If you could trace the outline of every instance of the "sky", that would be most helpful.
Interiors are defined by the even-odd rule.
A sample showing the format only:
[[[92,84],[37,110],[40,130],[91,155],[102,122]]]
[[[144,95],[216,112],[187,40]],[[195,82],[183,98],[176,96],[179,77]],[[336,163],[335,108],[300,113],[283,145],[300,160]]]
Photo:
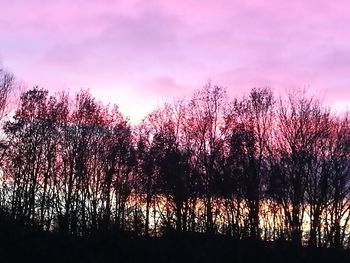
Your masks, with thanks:
[[[339,110],[350,107],[350,2],[339,0],[335,1],[313,0],[304,1],[232,0],[114,0],[0,0],[0,57],[1,65],[14,73],[21,85],[28,88],[36,85],[54,92],[66,89],[73,93],[81,89],[89,89],[94,96],[104,102],[116,103],[122,112],[135,123],[162,102],[189,95],[209,82],[226,87],[230,96],[241,96],[254,87],[270,87],[278,94],[294,88],[307,88],[334,108]]]

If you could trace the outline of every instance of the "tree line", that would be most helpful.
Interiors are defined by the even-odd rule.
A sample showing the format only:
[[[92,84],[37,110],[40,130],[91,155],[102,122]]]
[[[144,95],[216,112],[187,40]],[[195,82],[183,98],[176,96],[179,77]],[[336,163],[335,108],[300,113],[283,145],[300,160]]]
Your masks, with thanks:
[[[165,104],[148,115],[138,125],[132,125],[116,106],[105,105],[98,101],[88,91],[81,91],[72,98],[65,91],[51,96],[47,90],[36,87],[22,93],[16,106],[6,107],[9,94],[15,85],[13,75],[4,71],[0,71],[0,109],[2,124],[0,147],[0,211],[25,228],[34,228],[79,236],[86,236],[98,233],[116,233],[127,231],[146,236],[161,235],[172,232],[197,232],[211,234],[224,234],[236,239],[247,239],[273,241],[282,240],[289,241],[298,246],[305,245],[324,247],[348,247],[350,243],[350,221],[349,204],[350,176],[349,172],[350,140],[350,122],[346,114],[335,115],[317,99],[302,92],[291,94],[282,98],[276,97],[269,88],[253,88],[247,96],[230,100],[224,88],[209,83],[188,98]]]

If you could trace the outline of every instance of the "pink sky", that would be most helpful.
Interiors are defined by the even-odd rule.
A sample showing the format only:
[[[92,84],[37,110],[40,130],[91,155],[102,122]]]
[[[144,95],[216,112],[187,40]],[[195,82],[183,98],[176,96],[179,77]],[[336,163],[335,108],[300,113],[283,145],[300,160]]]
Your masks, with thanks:
[[[346,1],[297,0],[291,1],[264,1],[188,0],[166,1],[149,0],[145,1],[131,0],[114,1],[110,0],[55,0],[0,0],[0,58],[4,66],[10,70],[28,87],[36,84],[53,91],[68,89],[73,92],[86,87],[99,99],[118,104],[123,112],[136,122],[158,104],[173,98],[188,95],[205,84],[209,79],[215,84],[224,85],[232,96],[244,94],[252,87],[270,86],[278,92],[295,87],[309,87],[314,92],[321,95],[327,103],[339,108],[350,105],[350,11],[350,4]]]

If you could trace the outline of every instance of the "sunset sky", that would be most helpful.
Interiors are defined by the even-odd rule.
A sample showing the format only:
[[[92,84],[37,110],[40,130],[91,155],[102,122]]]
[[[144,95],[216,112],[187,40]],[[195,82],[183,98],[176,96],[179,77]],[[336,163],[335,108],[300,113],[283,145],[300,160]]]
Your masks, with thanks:
[[[73,92],[82,88],[89,89],[93,95],[105,102],[117,103],[123,112],[135,122],[156,106],[166,100],[191,94],[210,80],[214,83],[226,87],[231,96],[245,94],[250,88],[270,86],[278,93],[291,88],[308,87],[337,109],[346,108],[350,101],[350,3],[346,1],[323,1],[319,0],[297,1],[273,1],[191,0],[163,1],[149,0],[145,1],[131,0],[114,1],[110,0],[55,0],[0,0],[0,59],[3,66],[14,73],[19,81],[26,87],[36,85],[54,91],[68,89]]]

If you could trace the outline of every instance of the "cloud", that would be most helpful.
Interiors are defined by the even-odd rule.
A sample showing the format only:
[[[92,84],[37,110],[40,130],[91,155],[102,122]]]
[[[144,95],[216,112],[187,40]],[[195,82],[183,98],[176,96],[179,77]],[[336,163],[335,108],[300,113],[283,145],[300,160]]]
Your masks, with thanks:
[[[143,87],[141,93],[144,96],[160,97],[169,99],[186,95],[186,91],[188,87],[179,84],[172,78],[168,76],[161,76],[150,79],[140,83]]]
[[[322,90],[332,90],[329,94],[332,99],[345,93],[349,94],[350,81],[348,75],[350,64],[350,51],[347,46],[350,40],[350,28],[345,26],[350,23],[350,10],[346,1],[332,1],[320,0],[300,1],[254,0],[249,2],[241,0],[210,0],[206,1],[190,0],[169,1],[153,0],[146,1],[136,0],[103,0],[49,1],[31,0],[25,1],[13,0],[9,6],[8,1],[0,0],[0,7],[2,11],[0,33],[0,54],[5,65],[14,70],[19,77],[31,83],[42,83],[49,87],[100,88],[99,94],[109,94],[114,87],[126,87],[117,91],[126,93],[125,100],[133,98],[134,94],[139,94],[153,102],[158,95],[162,98],[188,94],[211,79],[214,83],[228,87],[232,94],[242,93],[252,87],[261,86],[271,86],[275,89],[283,89],[295,86],[310,86]],[[106,100],[118,100],[106,95]]]

